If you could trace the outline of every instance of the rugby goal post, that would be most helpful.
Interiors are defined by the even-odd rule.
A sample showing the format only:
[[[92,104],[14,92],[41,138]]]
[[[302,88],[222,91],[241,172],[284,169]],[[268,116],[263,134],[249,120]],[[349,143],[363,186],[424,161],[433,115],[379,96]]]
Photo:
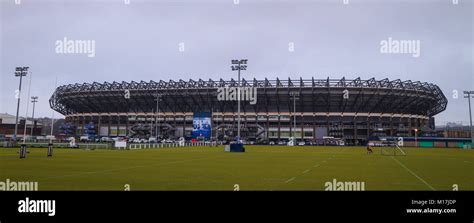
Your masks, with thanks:
[[[403,139],[404,138],[400,137],[395,140],[389,142],[388,146],[382,146],[380,152],[381,150],[381,155],[394,156],[405,156],[407,155],[406,151],[403,147]]]

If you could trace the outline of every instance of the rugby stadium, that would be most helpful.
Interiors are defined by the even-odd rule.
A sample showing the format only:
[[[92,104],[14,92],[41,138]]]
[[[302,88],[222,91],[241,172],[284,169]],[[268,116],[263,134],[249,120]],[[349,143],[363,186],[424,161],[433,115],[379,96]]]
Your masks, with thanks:
[[[265,80],[242,80],[241,87],[256,89],[256,103],[241,100],[241,139],[257,143],[281,142],[293,136],[298,140],[315,142],[328,137],[343,139],[347,145],[365,145],[370,137],[414,137],[418,129],[435,129],[434,116],[446,109],[447,99],[437,85],[430,83],[406,80],[373,79],[363,80],[359,78],[351,80],[345,79],[281,79]],[[238,113],[237,102],[229,100],[219,100],[217,95],[220,88],[230,88],[239,86],[236,80],[207,80],[185,80],[125,82],[71,84],[58,87],[50,100],[50,107],[64,115],[70,128],[69,133],[76,136],[85,134],[103,136],[147,138],[154,135],[167,138],[193,137],[193,121],[198,117],[207,117],[210,121],[210,128],[205,138],[216,138],[220,140],[231,140],[236,136]],[[246,96],[241,92],[242,98]]]

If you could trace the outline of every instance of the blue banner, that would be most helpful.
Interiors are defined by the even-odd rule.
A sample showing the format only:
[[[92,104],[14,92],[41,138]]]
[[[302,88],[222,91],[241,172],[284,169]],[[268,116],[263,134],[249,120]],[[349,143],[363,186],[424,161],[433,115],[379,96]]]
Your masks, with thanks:
[[[210,139],[212,130],[211,113],[207,112],[195,112],[193,118],[193,126],[192,137],[195,138],[201,138]]]

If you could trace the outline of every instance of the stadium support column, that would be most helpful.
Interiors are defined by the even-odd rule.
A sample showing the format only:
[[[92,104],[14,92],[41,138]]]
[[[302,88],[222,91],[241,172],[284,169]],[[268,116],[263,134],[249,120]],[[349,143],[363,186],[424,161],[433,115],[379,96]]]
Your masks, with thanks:
[[[394,136],[394,132],[393,119],[393,114],[390,118],[390,137],[393,137]]]
[[[158,114],[159,116],[159,108],[160,94],[157,93],[155,96],[156,105],[155,116],[154,114],[155,118],[155,136],[158,141],[159,136],[159,132],[160,128],[158,124],[159,119]]]
[[[281,118],[279,113],[278,115],[278,141],[282,140],[281,139],[281,119],[280,121]]]
[[[72,116],[71,118],[73,122],[74,126],[76,126],[75,133],[74,131],[74,136],[77,136],[79,134],[80,136],[80,132],[78,130],[80,125],[80,121],[78,117],[76,116]]]
[[[217,111],[216,113],[216,117],[213,111],[212,113],[212,117],[211,121],[212,125],[211,128],[213,129],[212,133],[213,132],[216,142],[217,140],[218,133],[217,131],[218,121],[219,121],[217,117],[216,118],[217,114]],[[185,134],[185,127],[184,127],[186,124],[186,116],[184,116],[183,129],[183,137]]]
[[[176,135],[177,129],[176,114],[175,112],[173,115],[173,122],[174,124],[173,129],[175,129],[174,133],[174,137],[177,137],[177,133]]]
[[[109,114],[108,119],[108,135],[106,136],[111,136],[111,117]]]
[[[233,112],[232,119],[232,137],[235,138],[236,136],[235,132],[234,134],[234,128],[235,130],[234,125],[236,121],[235,112]]]
[[[301,121],[302,119],[300,126],[301,124],[301,139],[304,140],[304,125],[305,125],[304,121],[304,117],[305,116],[301,115]]]
[[[356,146],[358,145],[357,136],[357,126],[356,115],[353,120],[353,128],[354,132],[353,137],[355,147]]]
[[[296,117],[297,119],[296,114],[297,116],[296,111],[296,101],[295,96],[297,95],[293,93],[293,108],[294,116],[293,114],[294,121],[293,119],[294,123],[294,128],[295,134],[294,132],[293,136],[296,140]]]
[[[227,123],[225,121],[225,114],[222,110],[221,113],[221,123],[223,124]],[[222,131],[221,131],[223,136],[227,135],[225,133],[225,127],[223,127]]]
[[[292,117],[293,115],[291,111],[289,111],[288,127],[289,127],[289,137],[293,137],[294,131],[292,123]]]
[[[399,116],[398,121],[397,133],[403,130],[404,131],[406,131],[407,127],[403,121],[403,117],[401,116]],[[398,137],[401,134],[397,134]],[[401,124],[402,126],[402,127],[400,126]]]
[[[219,127],[218,129],[219,125],[219,118],[217,118],[216,123],[216,138],[218,137],[220,132],[219,131]],[[221,123],[224,124],[225,124],[224,119],[224,113],[221,111],[220,115]]]
[[[153,108],[152,109],[151,113],[150,128],[150,137],[153,136],[153,128],[154,128],[153,124],[155,120],[154,119],[155,114]]]
[[[101,115],[98,115],[98,126],[97,124],[98,132],[98,136],[101,136]]]
[[[83,115],[80,117],[79,118],[80,120],[82,116],[82,120],[81,125],[82,125],[81,132],[81,136],[84,135],[85,131],[84,132],[85,128],[85,116]],[[52,129],[52,126],[51,127]]]
[[[412,122],[411,117],[407,117],[406,119],[408,120],[408,124],[410,132],[410,136],[412,136],[412,130],[411,132],[413,125],[412,127]]]
[[[117,137],[120,136],[120,116],[118,113],[117,118],[117,129],[116,127],[117,131]]]
[[[371,115],[367,116],[367,144],[369,140],[368,140],[370,136],[370,116]]]
[[[269,115],[267,111],[266,116],[266,129],[265,136],[266,134],[265,139],[268,140],[269,140],[270,133],[269,132],[270,127],[269,122]],[[258,115],[257,118],[258,120]]]
[[[296,121],[297,117],[296,104],[296,95],[298,95],[300,94],[296,92],[292,92],[291,91],[290,96],[293,96],[293,126],[292,133],[293,131],[292,138],[293,136],[295,140],[296,138],[296,134],[297,128]],[[291,120],[289,121],[291,122]],[[291,127],[291,123],[290,124]]]
[[[326,131],[328,136],[330,136],[330,132],[329,121],[329,114],[327,114],[326,117],[326,127],[327,131]]]
[[[125,133],[128,138],[129,135],[129,116],[127,112],[126,117],[126,128]]]
[[[415,138],[415,147],[418,147],[418,143],[417,136],[418,129],[415,128],[414,130]]]

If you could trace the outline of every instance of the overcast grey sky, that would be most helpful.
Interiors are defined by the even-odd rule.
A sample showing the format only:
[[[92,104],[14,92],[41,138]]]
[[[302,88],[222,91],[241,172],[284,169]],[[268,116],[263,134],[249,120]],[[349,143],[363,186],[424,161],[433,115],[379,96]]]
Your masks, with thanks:
[[[182,1],[178,0],[158,1],[130,0],[130,4],[125,4],[126,0],[68,1],[50,0],[20,0],[20,4],[15,4],[15,0],[0,0],[1,13],[0,68],[1,75],[0,112],[16,113],[15,91],[18,87],[18,78],[14,77],[15,66],[29,66],[34,80],[30,94],[40,96],[35,116],[52,116],[48,101],[54,89],[55,77],[60,85],[81,82],[172,80],[235,78],[236,74],[230,70],[230,60],[236,58],[249,58],[248,70],[242,74],[244,78],[312,78],[372,78],[383,78],[431,82],[440,86],[449,101],[447,110],[436,116],[437,123],[441,124],[447,121],[463,121],[466,125],[469,119],[467,101],[462,95],[462,90],[469,89],[474,90],[473,7],[472,0],[459,0],[457,5],[451,0],[348,0],[349,4],[343,4],[344,0],[303,0],[269,1],[247,0]],[[401,40],[420,40],[422,54],[417,59],[410,54],[380,54],[380,41],[390,38]],[[56,54],[55,42],[65,37],[72,40],[94,40],[96,45],[96,56],[91,58],[83,54]],[[21,115],[25,114],[27,90],[22,93]],[[453,90],[459,90],[459,99],[453,99]],[[289,43],[294,43],[294,52],[288,51]],[[184,43],[184,52],[179,51],[179,43]]]

